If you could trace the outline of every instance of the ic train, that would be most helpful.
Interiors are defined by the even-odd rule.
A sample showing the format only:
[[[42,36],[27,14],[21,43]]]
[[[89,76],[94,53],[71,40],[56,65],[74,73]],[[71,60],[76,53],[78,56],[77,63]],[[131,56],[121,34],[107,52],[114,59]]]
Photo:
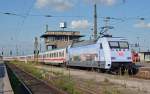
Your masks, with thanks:
[[[102,71],[112,71],[118,73],[123,73],[127,70],[129,74],[134,73],[137,71],[134,64],[132,62],[132,56],[130,48],[129,50],[129,45],[127,40],[125,38],[117,37],[102,37],[95,40],[91,40],[85,41],[75,42],[65,48],[52,50],[51,51],[43,52],[38,54],[38,62],[41,62],[47,64],[53,64],[69,66],[80,67],[85,67],[94,68],[98,69]],[[4,57],[4,60],[12,60],[17,59],[17,60],[26,62],[29,61],[33,61],[35,60],[34,55],[28,55],[26,56],[22,56],[8,57]]]

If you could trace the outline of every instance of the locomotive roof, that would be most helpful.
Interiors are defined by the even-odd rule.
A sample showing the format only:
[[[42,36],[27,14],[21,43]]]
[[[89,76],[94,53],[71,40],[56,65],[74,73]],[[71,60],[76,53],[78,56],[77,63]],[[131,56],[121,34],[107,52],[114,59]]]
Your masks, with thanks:
[[[84,40],[82,41],[75,42],[70,46],[73,47],[84,46],[87,45],[94,44],[98,41],[96,40]]]
[[[126,41],[128,39],[121,37],[108,37],[108,39],[107,37],[108,41]]]
[[[78,41],[72,43],[71,47],[76,47],[88,45],[94,44],[98,41],[93,39],[92,40],[88,40]],[[126,39],[122,37],[101,37],[103,38],[107,38],[108,41],[126,41]]]

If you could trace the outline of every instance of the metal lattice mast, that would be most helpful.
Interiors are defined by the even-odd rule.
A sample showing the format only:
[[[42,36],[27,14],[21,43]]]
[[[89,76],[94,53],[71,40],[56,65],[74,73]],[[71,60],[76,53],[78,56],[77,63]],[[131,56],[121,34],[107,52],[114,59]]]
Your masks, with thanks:
[[[35,37],[34,48],[34,61],[37,62],[38,62],[38,56],[39,52],[38,45],[38,39],[39,38]]]
[[[95,3],[94,5],[94,25],[93,34],[95,40],[97,37],[97,7]]]

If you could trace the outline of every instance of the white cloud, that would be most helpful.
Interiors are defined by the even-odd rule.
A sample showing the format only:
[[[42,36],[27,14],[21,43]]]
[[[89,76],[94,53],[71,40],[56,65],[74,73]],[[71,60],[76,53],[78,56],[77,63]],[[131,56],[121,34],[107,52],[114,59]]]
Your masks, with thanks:
[[[145,23],[144,21],[140,21],[140,22],[134,25],[134,27],[139,28],[149,28],[150,30],[150,23]]]
[[[47,6],[49,2],[48,0],[37,0],[36,3],[36,7],[41,8]]]
[[[72,4],[71,0],[37,0],[35,5],[36,5],[37,8],[40,8],[51,7],[58,11],[64,11],[69,9],[73,7],[73,2]]]
[[[108,6],[113,5],[115,4],[117,0],[85,0],[86,2],[91,3],[101,4],[110,5]]]
[[[105,4],[110,5],[114,5],[116,2],[116,0],[100,0]]]
[[[75,20],[71,22],[71,28],[78,29],[85,29],[89,27],[90,23],[89,24],[88,20]]]

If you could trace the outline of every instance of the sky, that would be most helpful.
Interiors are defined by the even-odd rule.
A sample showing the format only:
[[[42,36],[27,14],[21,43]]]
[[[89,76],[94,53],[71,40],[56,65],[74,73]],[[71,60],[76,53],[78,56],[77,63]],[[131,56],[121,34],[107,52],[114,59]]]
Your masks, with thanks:
[[[134,44],[138,42],[139,41],[141,48],[141,50],[146,50],[150,49],[150,42],[149,38],[150,32],[150,0],[0,0],[0,40],[1,38],[0,45],[0,53],[1,53],[3,49],[5,55],[9,55],[9,53],[12,49],[14,55],[16,54],[16,50],[18,47],[18,51],[20,55],[33,53],[34,45],[33,47],[34,41],[34,37],[36,37],[41,38],[39,37],[46,31],[45,28],[47,23],[49,27],[49,30],[60,30],[59,25],[60,22],[67,22],[67,28],[64,30],[80,31],[82,35],[86,35],[85,39],[89,39],[92,33],[93,23],[93,6],[95,2],[97,4],[98,20],[98,31],[102,30],[100,28],[104,26],[104,18],[107,17],[111,17],[109,24],[115,28],[111,30],[110,29],[109,33],[117,37],[124,37],[128,39],[130,43],[130,44]],[[40,42],[44,50],[44,40],[40,39]],[[53,17],[48,17],[44,15],[50,15]],[[10,13],[12,14],[7,14]]]

